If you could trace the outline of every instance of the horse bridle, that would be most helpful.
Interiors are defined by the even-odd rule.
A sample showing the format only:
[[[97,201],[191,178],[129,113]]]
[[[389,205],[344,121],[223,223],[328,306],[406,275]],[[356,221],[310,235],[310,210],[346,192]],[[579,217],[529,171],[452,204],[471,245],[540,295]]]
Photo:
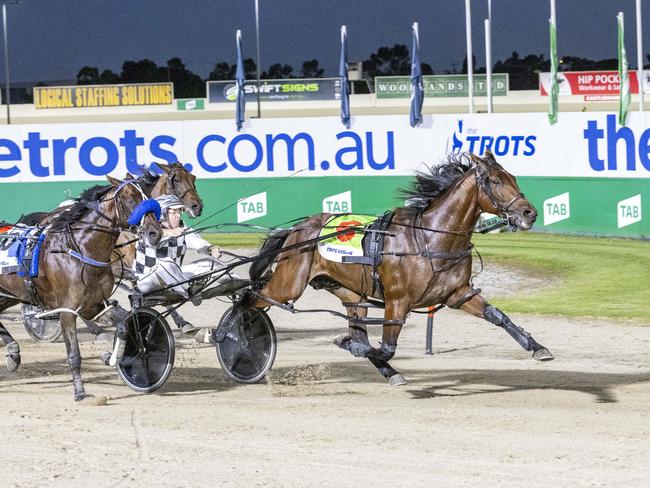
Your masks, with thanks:
[[[176,170],[175,168],[169,173],[168,174],[168,180],[172,187],[172,191],[174,188],[174,179],[178,179],[179,178],[177,174],[176,175]],[[181,195],[179,197],[180,200],[183,201],[184,197],[189,193],[193,191],[196,192],[196,189],[191,187],[187,190]]]
[[[507,204],[503,205],[495,199],[491,186],[489,182],[488,172],[484,170],[479,170],[478,166],[475,167],[476,173],[476,179],[477,185],[487,196],[494,208],[501,212],[501,217],[509,223],[510,215],[508,212],[509,208],[519,199],[525,199],[524,193],[520,192],[511,199]]]
[[[113,232],[129,231],[137,233],[137,229],[133,228],[138,226],[125,225],[121,222],[120,209],[121,207],[122,213],[127,213],[124,211],[122,199],[118,198],[120,191],[128,185],[132,185],[142,196],[144,202],[147,198],[139,184],[134,180],[124,180],[119,184],[110,198],[100,199],[94,202],[88,202],[86,206],[111,223],[113,227]],[[100,204],[110,201],[111,200],[115,200],[115,206],[116,218],[112,218],[105,214],[100,208]]]

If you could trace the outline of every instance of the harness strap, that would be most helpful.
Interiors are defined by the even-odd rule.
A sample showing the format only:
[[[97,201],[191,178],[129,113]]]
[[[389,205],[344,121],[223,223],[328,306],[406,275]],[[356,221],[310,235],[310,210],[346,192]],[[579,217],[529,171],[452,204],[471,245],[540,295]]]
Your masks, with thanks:
[[[111,262],[103,262],[95,260],[84,255],[76,251],[72,250],[68,250],[68,254],[82,262],[93,266],[100,267],[107,267],[111,265]]]
[[[447,304],[448,307],[452,309],[458,309],[465,303],[478,294],[482,291],[480,288],[471,288],[466,295],[456,302],[452,304]]]

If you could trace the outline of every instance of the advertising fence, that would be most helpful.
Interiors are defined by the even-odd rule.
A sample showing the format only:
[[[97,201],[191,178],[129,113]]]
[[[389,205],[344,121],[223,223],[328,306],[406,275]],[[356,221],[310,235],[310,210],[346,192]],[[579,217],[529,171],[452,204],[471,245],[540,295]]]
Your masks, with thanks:
[[[597,100],[618,100],[620,89],[620,79],[617,71],[584,71],[582,72],[562,72],[558,73],[559,95],[584,95],[586,101]],[[548,96],[551,84],[550,73],[540,73],[539,78],[540,94],[543,96]],[[629,70],[630,94],[639,94],[639,89],[637,71]],[[644,93],[650,93],[650,71],[643,71],[642,85]]]
[[[338,78],[316,78],[314,79],[296,79],[260,80],[260,100],[264,102],[273,101],[304,101],[327,100],[340,100],[340,82]],[[230,103],[235,101],[237,94],[234,80],[230,81],[206,81],[206,90],[208,103]],[[244,87],[247,102],[257,101],[257,82],[253,80],[246,80]]]
[[[123,178],[127,171],[135,174],[142,163],[182,161],[197,177],[207,216],[229,206],[207,223],[239,222],[272,226],[317,212],[353,212],[377,214],[402,204],[396,189],[407,184],[415,171],[444,160],[448,153],[470,151],[481,155],[490,148],[500,163],[518,178],[519,185],[539,211],[537,230],[650,238],[650,133],[648,116],[634,111],[628,118],[628,127],[619,126],[613,113],[562,113],[557,124],[550,127],[545,114],[426,115],[422,127],[410,128],[407,116],[353,116],[351,129],[342,128],[338,117],[280,119],[254,119],[244,132],[238,133],[232,120],[211,120],[88,124],[8,125],[0,139],[0,217],[12,222],[22,213],[49,209],[109,174]]]
[[[425,97],[468,97],[468,80],[467,75],[428,75],[423,77]],[[377,99],[411,98],[411,82],[408,76],[375,77],[375,91]],[[492,77],[492,96],[507,96],[509,85],[508,74],[494,73]],[[486,75],[477,74],[473,75],[474,96],[487,96],[487,80]]]
[[[146,84],[99,85],[83,85],[59,87],[33,87],[34,105],[36,109],[97,107],[105,107],[147,105],[168,105],[174,102],[173,83],[156,83]]]

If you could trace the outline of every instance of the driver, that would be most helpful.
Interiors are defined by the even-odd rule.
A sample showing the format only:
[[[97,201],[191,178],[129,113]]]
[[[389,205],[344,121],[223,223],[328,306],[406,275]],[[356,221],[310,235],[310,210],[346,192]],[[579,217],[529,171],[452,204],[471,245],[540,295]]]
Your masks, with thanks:
[[[185,226],[181,218],[184,207],[180,199],[174,195],[162,195],[156,199],[161,207],[161,226],[163,230],[163,236],[156,248],[148,246],[141,239],[138,243],[133,268],[134,273],[137,279],[137,288],[144,293],[159,288],[164,288],[177,283],[185,281],[193,276],[219,268],[223,265],[217,260],[222,254],[220,248],[209,243],[190,228]],[[203,259],[184,265],[183,261],[188,248],[212,257]],[[170,288],[183,298],[188,298],[189,283],[183,283]],[[185,333],[189,333],[197,329],[188,323],[181,329]]]

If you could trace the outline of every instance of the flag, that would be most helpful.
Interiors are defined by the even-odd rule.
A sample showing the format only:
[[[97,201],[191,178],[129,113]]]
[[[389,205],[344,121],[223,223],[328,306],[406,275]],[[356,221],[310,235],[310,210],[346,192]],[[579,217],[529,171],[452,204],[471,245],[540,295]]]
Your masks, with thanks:
[[[626,52],[624,42],[624,16],[622,12],[618,12],[618,69],[620,84],[619,109],[618,116],[619,124],[625,126],[627,114],[631,96],[630,93],[630,86],[628,70],[628,64],[626,56]]]
[[[346,26],[341,26],[341,47],[339,72],[341,107],[341,121],[346,128],[350,128],[350,116],[349,95],[350,91],[348,79],[348,60],[347,35]]]
[[[241,40],[241,31],[237,29],[236,34],[237,54],[236,77],[236,91],[237,95],[236,100],[236,120],[237,130],[240,131],[245,119],[245,92],[244,90],[245,80],[242,51]]]
[[[412,128],[422,123],[422,116],[421,109],[422,109],[424,93],[423,82],[421,67],[419,57],[419,41],[418,24],[417,22],[412,25],[413,37],[412,52],[411,75],[412,94],[411,95],[410,124]]]
[[[556,27],[554,19],[549,19],[550,37],[550,78],[551,88],[550,92],[548,117],[550,124],[554,124],[557,122],[558,100],[558,94],[559,90],[557,73],[558,63],[556,37]]]

